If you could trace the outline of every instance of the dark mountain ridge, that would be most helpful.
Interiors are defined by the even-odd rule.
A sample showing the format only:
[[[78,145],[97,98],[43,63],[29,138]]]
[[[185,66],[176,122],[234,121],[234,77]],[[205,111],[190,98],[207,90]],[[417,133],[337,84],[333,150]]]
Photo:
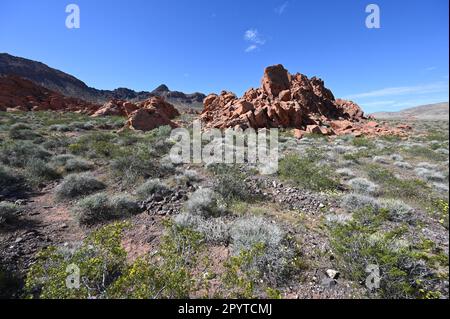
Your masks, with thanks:
[[[164,97],[168,101],[176,105],[188,105],[197,106],[203,102],[205,95],[201,93],[186,94],[182,92],[172,91],[164,84],[150,92],[143,91],[139,92],[126,88],[118,88],[114,90],[99,90],[88,86],[82,81],[71,75],[56,69],[50,67],[43,63],[23,58],[10,55],[6,53],[0,53],[0,76],[18,76],[28,80],[38,85],[66,96],[81,99],[93,103],[97,103],[101,104],[113,99],[127,100],[134,102],[142,101],[154,96]]]

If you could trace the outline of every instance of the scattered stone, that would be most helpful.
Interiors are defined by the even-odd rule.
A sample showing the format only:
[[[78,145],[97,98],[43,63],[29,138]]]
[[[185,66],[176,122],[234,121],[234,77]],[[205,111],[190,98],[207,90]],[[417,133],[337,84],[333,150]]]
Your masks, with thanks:
[[[326,270],[326,273],[329,278],[334,279],[338,279],[340,275],[341,274],[337,271],[333,269],[330,269]]]

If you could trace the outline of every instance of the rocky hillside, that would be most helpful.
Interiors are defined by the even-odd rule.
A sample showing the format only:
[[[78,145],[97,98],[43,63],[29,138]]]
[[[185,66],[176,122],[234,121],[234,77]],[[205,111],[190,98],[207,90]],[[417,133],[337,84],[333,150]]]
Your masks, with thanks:
[[[98,109],[100,106],[92,103],[86,102],[80,99],[68,97],[66,97],[54,91],[50,90],[17,76],[8,76],[4,77],[0,77],[0,111],[6,111],[10,112],[19,111],[40,111],[45,110],[73,112],[91,113]]]
[[[116,99],[132,101],[142,101],[150,98],[154,96],[160,96],[165,98],[172,103],[179,105],[189,105],[196,106],[202,102],[205,96],[201,93],[186,94],[182,92],[172,91],[166,86],[162,85],[152,92],[138,92],[125,88],[120,88],[113,90],[100,90],[89,87],[83,82],[76,78],[68,74],[50,67],[42,63],[14,56],[5,53],[0,55],[0,77],[12,75],[21,77],[29,80],[36,84],[61,94],[65,96],[77,98],[94,103],[104,103],[110,100]]]
[[[379,112],[372,115],[377,119],[387,120],[392,119],[399,120],[397,119],[426,120],[449,120],[449,104],[450,103],[446,102],[439,103],[426,105],[410,108],[397,112]]]

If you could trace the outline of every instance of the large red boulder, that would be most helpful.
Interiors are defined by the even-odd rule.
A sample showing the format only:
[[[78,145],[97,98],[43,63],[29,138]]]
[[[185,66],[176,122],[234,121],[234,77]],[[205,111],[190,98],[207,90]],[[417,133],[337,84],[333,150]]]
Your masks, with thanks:
[[[176,124],[166,117],[165,114],[161,113],[155,108],[141,108],[141,109],[134,111],[130,116],[128,120],[128,127],[135,130],[145,131],[149,131],[158,128],[158,127],[168,125],[175,129]]]
[[[127,114],[124,109],[121,101],[113,100],[106,103],[92,115],[93,117],[114,116],[126,116]]]
[[[262,87],[265,93],[272,97],[277,97],[281,92],[290,88],[290,75],[286,69],[280,64],[276,65],[270,66],[265,69],[264,74],[262,81]]]

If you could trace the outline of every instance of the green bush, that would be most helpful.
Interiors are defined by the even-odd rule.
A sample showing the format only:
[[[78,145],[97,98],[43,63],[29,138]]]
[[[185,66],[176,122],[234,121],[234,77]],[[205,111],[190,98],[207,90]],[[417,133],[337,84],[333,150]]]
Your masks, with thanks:
[[[16,195],[22,192],[27,190],[26,182],[24,177],[20,174],[9,168],[5,166],[0,164],[0,195],[7,196],[12,195]]]
[[[136,153],[131,153],[127,155],[121,156],[117,158],[112,161],[110,166],[112,172],[114,176],[120,178],[124,184],[133,184],[143,179],[154,177],[158,176],[158,167],[154,163],[149,153],[147,153],[144,151],[139,151]]]
[[[230,227],[231,244],[233,255],[238,256],[243,252],[251,252],[255,247],[259,247],[259,253],[254,256],[251,262],[247,263],[245,271],[254,275],[273,285],[277,285],[285,282],[292,274],[298,265],[299,262],[297,248],[292,240],[276,225],[262,218],[261,217],[245,217],[237,219]]]
[[[40,136],[39,134],[35,133],[31,127],[30,126],[23,123],[18,123],[11,126],[9,132],[9,137],[14,140],[33,140]]]
[[[11,223],[17,219],[17,215],[21,212],[21,207],[18,206],[12,203],[6,202],[0,202],[0,226]]]
[[[257,197],[255,193],[250,191],[250,187],[246,181],[246,175],[237,168],[233,166],[223,165],[219,167],[221,168],[216,170],[216,181],[214,185],[214,190],[219,194],[226,200],[251,201],[256,199]]]
[[[352,144],[357,147],[364,147],[371,148],[375,148],[375,145],[372,140],[371,140],[366,137],[356,137],[352,140]]]
[[[49,159],[52,155],[52,154],[40,146],[34,144],[28,141],[18,141],[14,142],[7,142],[3,144],[0,149],[0,161],[7,165],[18,167],[23,167],[27,165],[29,161],[38,159],[45,161]]]
[[[25,285],[26,297],[30,298],[47,299],[82,299],[95,298],[100,299],[108,297],[107,290],[111,283],[115,281],[126,268],[126,252],[121,245],[122,235],[124,230],[128,225],[125,223],[119,223],[104,227],[93,233],[83,242],[82,246],[74,251],[70,251],[52,247],[45,249],[38,254],[36,263],[32,265],[27,274]],[[69,289],[66,285],[66,280],[70,273],[68,267],[71,265],[78,267],[80,271],[80,287],[77,289]]]
[[[167,233],[163,236],[158,255],[158,261],[152,262],[148,259],[139,259],[124,271],[122,276],[112,284],[109,292],[111,298],[128,299],[186,299],[190,297],[190,293],[197,289],[196,284],[199,285],[204,281],[203,278],[196,280],[201,282],[197,284],[194,275],[194,270],[199,260],[199,256],[203,249],[203,240],[201,235],[189,229],[169,225]]]
[[[194,215],[189,213],[182,213],[173,217],[174,224],[180,227],[185,228],[189,228],[203,235],[206,241],[213,244],[228,244],[230,239],[230,227],[228,223],[221,217],[215,218],[206,218],[198,215]]]
[[[51,181],[56,180],[60,178],[60,174],[56,171],[54,167],[46,163],[45,161],[37,159],[31,159],[27,164],[25,168],[26,175],[31,184],[36,186],[42,183]]]
[[[58,187],[56,191],[56,195],[58,199],[71,199],[91,194],[106,188],[105,184],[90,176],[85,174],[72,174],[65,177],[63,181]]]
[[[222,198],[216,193],[211,189],[204,188],[206,189],[199,189],[193,193],[189,199],[186,204],[186,211],[194,215],[198,215],[206,217],[218,217],[224,214],[226,211],[222,202]]]
[[[80,200],[78,202],[74,209],[75,216],[79,223],[83,225],[91,225],[105,221],[127,217],[140,212],[140,208],[136,201],[129,197],[125,196],[116,196],[110,199],[107,194],[101,193],[99,194],[95,194]]]
[[[417,298],[423,298],[424,292],[433,290],[433,278],[428,277],[430,273],[425,265],[424,260],[418,259],[411,247],[402,240],[403,228],[395,229],[388,232],[379,232],[373,223],[366,223],[365,218],[375,213],[370,209],[366,208],[354,215],[354,220],[346,224],[336,224],[331,230],[331,245],[336,258],[335,262],[345,277],[356,282],[365,282],[369,274],[365,271],[369,265],[377,265],[380,270],[380,289],[371,292],[382,298],[394,299]]]
[[[279,162],[279,174],[281,178],[292,182],[299,186],[313,190],[318,191],[334,190],[339,187],[338,179],[332,169],[324,165],[316,165],[317,162],[314,156],[309,155],[306,157],[301,157],[297,155],[288,155]]]
[[[348,181],[348,184],[354,192],[368,195],[377,193],[379,188],[378,185],[377,185],[370,181],[364,178],[355,178]]]
[[[377,165],[369,165],[366,170],[370,179],[380,184],[381,193],[387,197],[394,197],[417,202],[422,206],[426,206],[431,196],[431,189],[424,181],[417,179],[398,179],[392,172]]]
[[[198,283],[194,280],[195,270],[199,256],[202,251],[202,238],[199,234],[188,229],[183,229],[169,225],[166,233],[162,238],[157,255],[151,260],[149,256],[139,259],[130,265],[127,264],[127,253],[121,245],[123,231],[130,225],[126,223],[117,223],[102,228],[92,233],[77,250],[65,250],[52,247],[39,252],[36,262],[27,273],[25,288],[26,298],[57,299],[138,299],[189,298],[191,292],[197,289],[197,284],[204,282],[203,278],[198,278]],[[67,266],[77,266],[80,271],[80,288],[70,289],[66,287],[66,279],[69,274]]]
[[[158,179],[150,179],[143,184],[139,187],[137,188],[136,192],[139,198],[143,200],[147,199],[149,197],[154,194],[158,194],[163,196],[168,194],[169,192],[170,194],[170,189]]]

